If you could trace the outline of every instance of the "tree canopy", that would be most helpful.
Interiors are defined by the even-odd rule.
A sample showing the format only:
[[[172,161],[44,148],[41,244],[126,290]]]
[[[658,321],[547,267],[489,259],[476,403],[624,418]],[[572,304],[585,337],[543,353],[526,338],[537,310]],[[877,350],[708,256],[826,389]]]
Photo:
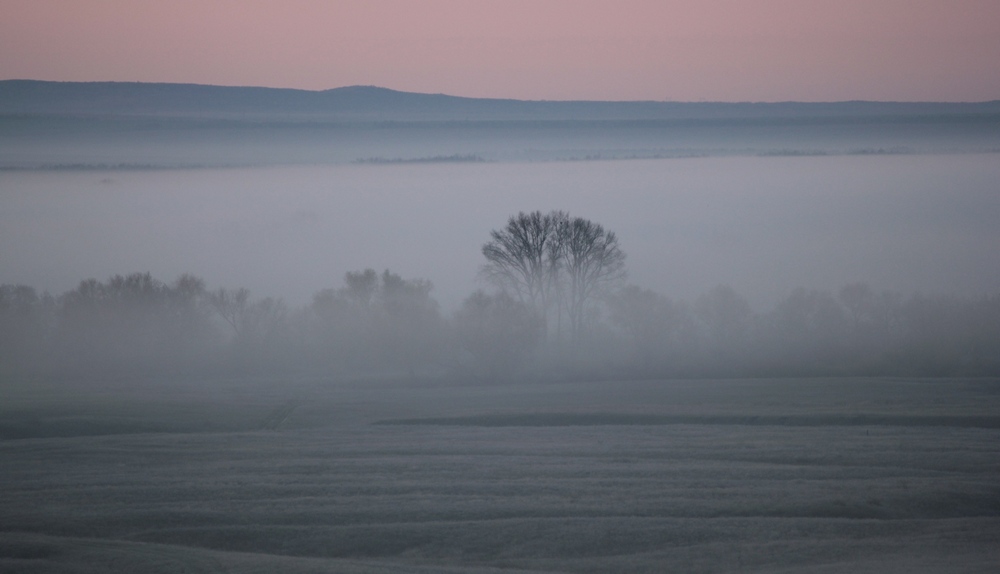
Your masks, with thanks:
[[[490,239],[481,249],[487,262],[482,271],[484,278],[500,290],[514,295],[521,301],[530,305],[546,320],[555,317],[557,333],[561,331],[563,316],[568,319],[568,330],[575,341],[581,336],[590,305],[600,299],[625,278],[625,252],[620,248],[616,234],[594,222],[559,211],[553,211],[546,214],[537,211],[511,216],[503,229],[490,231]]]

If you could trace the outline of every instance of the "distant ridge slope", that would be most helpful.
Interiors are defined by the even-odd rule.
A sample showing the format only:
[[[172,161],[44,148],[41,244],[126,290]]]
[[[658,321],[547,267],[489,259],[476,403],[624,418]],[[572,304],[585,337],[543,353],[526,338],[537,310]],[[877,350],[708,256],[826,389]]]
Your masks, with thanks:
[[[391,121],[599,120],[728,120],[891,117],[916,118],[948,117],[950,122],[965,115],[971,120],[981,116],[1000,116],[1000,100],[976,103],[894,102],[756,103],[621,101],[538,101],[472,98],[435,94],[412,93],[371,86],[354,86],[318,91],[279,88],[218,86],[194,84],[121,82],[55,82],[31,80],[1,80],[0,85],[0,115],[67,115],[199,117],[213,118]]]

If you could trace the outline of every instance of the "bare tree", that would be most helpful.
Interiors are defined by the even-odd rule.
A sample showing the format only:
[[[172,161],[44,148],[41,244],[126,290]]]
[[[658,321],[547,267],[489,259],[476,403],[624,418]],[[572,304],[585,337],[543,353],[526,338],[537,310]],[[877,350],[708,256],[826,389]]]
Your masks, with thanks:
[[[230,290],[220,288],[210,294],[209,299],[210,304],[224,321],[233,329],[234,335],[238,337],[244,327],[243,323],[249,306],[249,290],[245,288]]]
[[[209,295],[209,303],[233,330],[235,343],[239,349],[250,350],[259,348],[274,338],[284,325],[288,315],[287,308],[281,300],[269,297],[251,302],[249,289],[244,288],[229,290],[221,288]]]
[[[606,231],[601,225],[582,218],[575,218],[562,223],[563,230],[559,233],[562,255],[559,261],[559,267],[565,276],[566,286],[563,292],[572,335],[575,341],[581,336],[588,304],[608,293],[609,288],[620,283],[625,277],[625,253],[620,249],[616,235],[612,232]]]
[[[481,248],[487,263],[481,271],[484,277],[502,290],[516,295],[518,299],[530,305],[543,316],[547,313],[555,274],[561,252],[558,248],[558,233],[561,226],[567,219],[567,215],[559,210],[546,214],[536,211],[528,214],[523,212],[511,217],[503,229],[491,231],[491,240]]]
[[[563,311],[570,321],[570,331],[574,339],[579,339],[591,304],[605,294],[609,288],[625,277],[625,254],[619,247],[617,236],[592,221],[581,218],[570,218],[566,212],[555,211],[545,214],[538,211],[527,214],[523,212],[510,218],[504,229],[491,231],[491,240],[483,246],[482,251],[487,260],[482,275],[501,290],[516,295],[518,299],[532,306],[546,321],[555,313],[557,332],[561,331]]]

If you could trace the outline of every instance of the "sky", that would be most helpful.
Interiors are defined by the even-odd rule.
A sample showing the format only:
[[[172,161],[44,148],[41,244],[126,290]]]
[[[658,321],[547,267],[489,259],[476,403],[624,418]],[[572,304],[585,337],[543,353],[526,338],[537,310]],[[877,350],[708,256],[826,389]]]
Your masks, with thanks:
[[[223,0],[0,0],[0,79],[169,82],[280,87],[320,90],[350,85],[375,85],[414,92],[540,100],[803,101],[882,100],[909,101],[980,101],[1000,99],[1000,0]]]

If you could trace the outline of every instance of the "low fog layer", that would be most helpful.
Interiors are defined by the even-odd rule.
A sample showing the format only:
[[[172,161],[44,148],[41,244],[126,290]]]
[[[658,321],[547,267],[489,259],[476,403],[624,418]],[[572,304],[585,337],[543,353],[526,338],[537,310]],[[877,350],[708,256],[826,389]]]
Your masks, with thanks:
[[[924,372],[992,372],[992,334],[970,322],[974,316],[989,316],[1000,288],[1000,192],[1000,115],[995,104],[714,104],[526,102],[463,99],[358,88],[320,93],[207,87],[5,82],[0,87],[0,282],[7,291],[7,309],[24,308],[41,331],[33,356],[84,357],[91,352],[70,346],[91,325],[73,304],[113,305],[104,314],[119,317],[117,303],[137,280],[153,308],[137,327],[131,310],[103,328],[93,352],[111,357],[150,353],[149,361],[167,361],[167,356],[112,343],[138,328],[137,341],[167,341],[199,323],[203,328],[199,350],[230,358],[258,345],[273,350],[270,367],[320,369],[322,349],[397,348],[407,360],[371,357],[354,366],[333,359],[329,368],[452,370],[465,359],[454,342],[469,325],[523,315],[522,329],[541,319],[542,334],[521,334],[523,356],[505,362],[552,373],[564,368],[711,375],[713,362],[729,373],[809,372],[854,373],[898,372],[915,349],[940,346],[947,358],[915,369]],[[532,301],[486,272],[483,247],[513,214],[560,212],[603,225],[626,256],[619,279],[586,305]],[[793,314],[809,328],[814,345],[836,349],[860,337],[864,313],[883,330],[869,343],[883,355],[879,360],[849,352],[842,356],[777,357]],[[260,313],[275,320],[283,340],[246,342],[232,304],[260,324]],[[377,274],[373,307],[350,294],[350,276],[368,271]],[[158,313],[178,303],[190,306],[192,325],[166,327]],[[712,299],[734,317],[713,320]],[[664,357],[693,356],[686,371]],[[844,295],[843,289],[860,285],[864,296]],[[929,312],[936,327],[918,327]],[[641,328],[635,320],[659,317]],[[565,297],[569,283],[552,292]]]
[[[1000,282],[1000,238],[994,222],[1000,221],[1000,164],[993,155],[719,158],[522,164],[343,165],[229,169],[116,171],[0,172],[0,280],[59,294],[82,280],[146,270],[167,281],[187,272],[203,278],[212,286],[248,287],[255,295],[280,297],[293,306],[307,303],[316,291],[337,284],[347,271],[371,268],[432,281],[434,296],[448,312],[482,284],[476,278],[483,261],[479,248],[509,215],[522,211],[558,209],[599,222],[617,234],[627,255],[630,282],[687,301],[719,284],[733,285],[760,311],[772,306],[795,288],[832,289],[850,282],[867,281],[876,289],[973,296],[996,292]]]
[[[796,289],[767,312],[754,313],[746,299],[730,286],[719,285],[688,303],[621,281],[624,258],[613,236],[594,223],[581,220],[609,242],[595,260],[591,248],[600,243],[584,243],[580,268],[569,254],[555,269],[544,259],[538,275],[502,256],[491,260],[490,277],[497,292],[476,291],[452,314],[442,314],[427,281],[369,269],[346,273],[341,284],[316,292],[310,304],[294,308],[273,297],[255,297],[245,288],[208,288],[202,279],[185,274],[168,284],[142,272],[83,282],[57,298],[23,285],[0,285],[0,378],[10,380],[43,376],[78,378],[241,375],[346,376],[383,376],[489,382],[648,378],[905,375],[910,376],[1000,376],[1000,295],[970,298],[877,291],[865,283],[846,284],[836,290]]]
[[[969,114],[953,117],[872,117],[736,118],[680,120],[601,120],[587,119],[494,121],[479,119],[451,121],[294,121],[134,117],[50,116],[0,115],[0,169],[129,169],[337,164],[363,162],[394,163],[587,161],[621,159],[650,159],[728,156],[778,156],[885,155],[940,153],[996,153],[1000,148],[1000,113],[983,115]]]
[[[56,298],[26,285],[0,285],[0,373],[17,376],[89,376],[245,373],[432,376],[496,382],[517,379],[584,378],[864,375],[971,376],[1000,375],[1000,292],[978,297],[907,295],[856,281],[832,290],[796,288],[767,311],[755,313],[746,298],[729,285],[719,284],[689,303],[628,282],[627,256],[616,233],[597,222],[559,210],[516,213],[487,235],[479,277],[489,288],[475,290],[453,313],[442,313],[430,281],[369,268],[345,273],[341,283],[316,291],[308,304],[290,307],[280,298],[255,296],[247,288],[209,288],[202,278],[185,273],[170,284],[143,272],[86,280]]]

